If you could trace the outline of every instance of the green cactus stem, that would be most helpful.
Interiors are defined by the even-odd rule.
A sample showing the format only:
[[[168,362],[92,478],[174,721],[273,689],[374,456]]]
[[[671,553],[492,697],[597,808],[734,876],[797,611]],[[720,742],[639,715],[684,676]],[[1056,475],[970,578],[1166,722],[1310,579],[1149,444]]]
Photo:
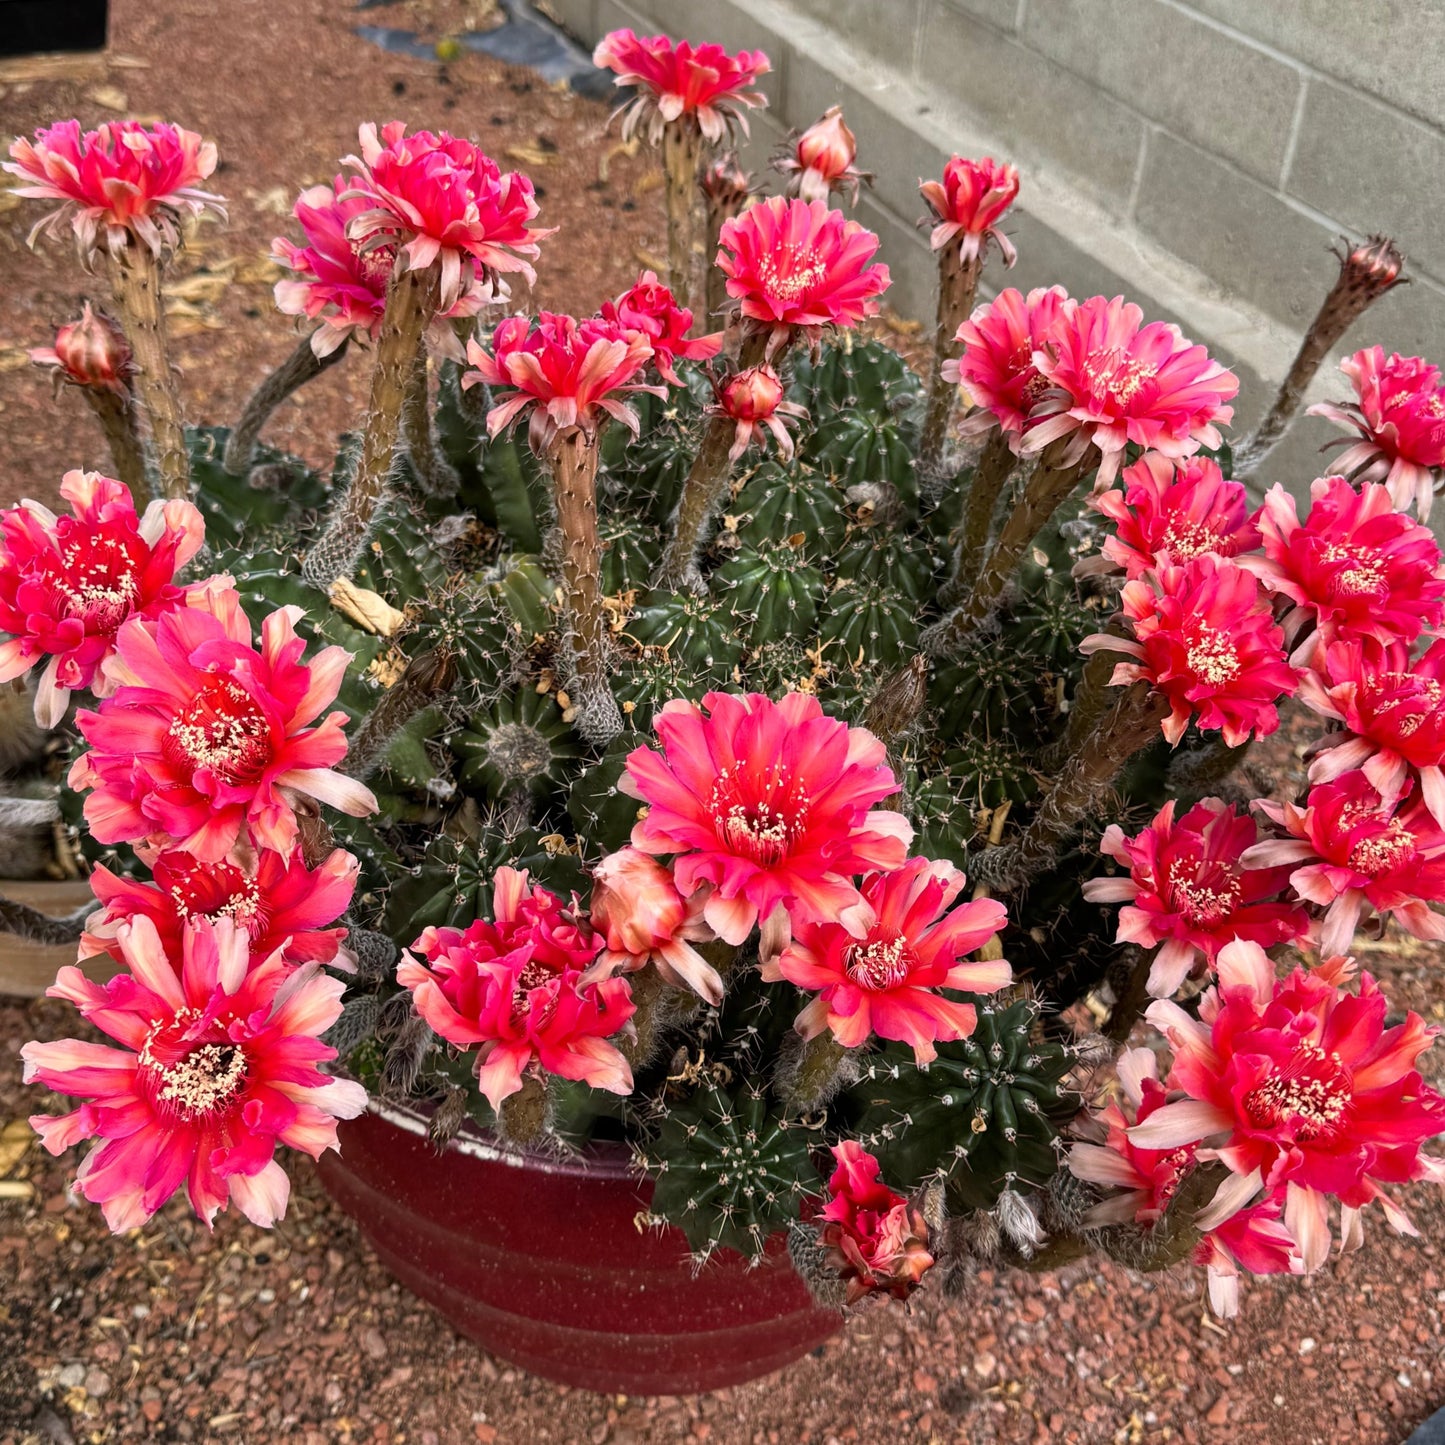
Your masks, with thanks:
[[[252,394],[228,439],[223,454],[223,468],[229,475],[242,476],[249,470],[259,436],[274,411],[298,389],[341,360],[348,348],[349,338],[324,357],[316,356],[309,333],[300,339],[290,355],[267,375]]]
[[[1089,656],[1070,704],[1064,733],[1045,750],[1040,761],[1046,770],[1054,770],[1080,751],[1085,741],[1095,729],[1116,696],[1112,689],[1111,680],[1116,664],[1126,658],[1121,654],[1101,646]],[[1107,626],[1108,635],[1122,635],[1123,621],[1116,616]]]
[[[329,518],[323,534],[308,551],[302,570],[307,580],[326,590],[336,578],[350,575],[367,540],[376,511],[390,491],[402,414],[422,339],[439,305],[439,264],[420,269],[410,269],[393,278],[377,340],[361,452],[352,481]]]
[[[344,767],[348,775],[363,781],[374,771],[398,731],[421,710],[434,702],[454,685],[457,675],[454,660],[444,652],[434,650],[418,655],[409,662],[400,679],[382,695],[376,706],[365,718],[350,741]]]
[[[111,273],[113,293],[133,355],[135,389],[148,417],[160,493],[170,499],[188,499],[191,494],[189,464],[179,392],[171,369],[166,342],[161,260],[147,246],[131,244],[112,257]]]
[[[443,453],[436,434],[433,409],[430,402],[428,356],[424,343],[418,350],[402,413],[402,436],[418,486],[424,495],[432,497],[454,496],[460,484],[459,475]]]
[[[82,387],[87,402],[100,423],[112,462],[115,477],[127,485],[136,498],[149,494],[150,484],[146,470],[144,450],[137,430],[134,404],[130,395],[120,396],[105,387]]]
[[[534,1148],[542,1143],[550,1132],[552,1107],[546,1080],[534,1072],[523,1075],[522,1088],[504,1099],[497,1113],[498,1133],[504,1142],[516,1148]]]
[[[945,606],[954,605],[973,588],[985,559],[992,520],[999,497],[1018,460],[1004,431],[996,428],[991,434],[977,463],[963,501],[963,511],[950,579],[940,593],[940,602]]]
[[[668,234],[669,287],[680,305],[687,306],[699,315],[706,303],[698,297],[703,240],[701,206],[698,178],[703,154],[703,137],[693,120],[685,117],[667,124],[663,129],[662,149]]]
[[[982,253],[967,260],[962,259],[959,245],[947,245],[939,253],[939,291],[933,350],[933,361],[920,446],[918,468],[925,482],[940,479],[948,423],[957,388],[943,376],[943,364],[954,356],[957,344],[955,338],[958,328],[971,312],[982,267]]]
[[[825,1107],[836,1094],[856,1078],[857,1064],[852,1051],[839,1044],[830,1032],[824,1031],[805,1042],[795,1056],[784,1053],[777,1087],[789,1117],[807,1116]]]

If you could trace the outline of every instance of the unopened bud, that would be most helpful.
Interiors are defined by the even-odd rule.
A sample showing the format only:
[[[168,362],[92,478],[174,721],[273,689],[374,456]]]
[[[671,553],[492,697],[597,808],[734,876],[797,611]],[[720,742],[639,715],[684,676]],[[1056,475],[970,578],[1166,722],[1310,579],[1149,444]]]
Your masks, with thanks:
[[[699,179],[699,186],[715,215],[725,218],[739,215],[747,204],[751,194],[751,177],[741,168],[735,155],[729,152],[704,168]]]
[[[1398,284],[1404,284],[1409,280],[1402,275],[1406,259],[1390,237],[1374,235],[1358,245],[1336,253],[1341,259],[1341,284],[1371,302]]]
[[[884,679],[869,702],[863,717],[863,725],[886,744],[891,744],[905,735],[921,714],[926,701],[929,660],[920,653]]]
[[[123,398],[129,396],[129,380],[134,370],[132,351],[119,325],[103,312],[97,312],[86,302],[80,320],[62,325],[57,332],[54,347],[31,350],[30,359],[37,364],[53,368],[57,380],[91,388],[108,390]]]

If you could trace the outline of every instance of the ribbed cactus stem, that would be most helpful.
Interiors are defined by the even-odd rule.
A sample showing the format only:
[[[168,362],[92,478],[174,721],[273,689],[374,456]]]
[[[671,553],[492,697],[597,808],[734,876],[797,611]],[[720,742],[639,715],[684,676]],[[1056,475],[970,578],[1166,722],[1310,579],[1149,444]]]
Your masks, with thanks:
[[[129,396],[121,396],[106,388],[88,386],[83,388],[86,400],[99,421],[106,440],[116,479],[125,483],[135,497],[140,498],[150,494],[150,483],[146,470],[144,451],[137,429],[133,402]]]
[[[654,967],[647,967],[630,976],[631,996],[636,1009],[630,1021],[631,1032],[616,1041],[620,1051],[636,1072],[654,1059],[666,1019],[668,996],[671,991]]]
[[[260,434],[277,407],[302,386],[342,359],[348,347],[347,341],[322,358],[315,354],[310,333],[302,337],[287,358],[269,373],[252,394],[228,439],[223,454],[223,467],[230,475],[241,476],[249,470]]]
[[[852,1075],[852,1057],[849,1050],[839,1044],[830,1032],[825,1031],[806,1041],[797,1060],[796,1067],[782,1085],[783,1102],[789,1114],[796,1116],[811,1114],[825,1106]]]
[[[367,410],[367,421],[356,471],[345,494],[334,507],[324,531],[308,551],[302,570],[307,580],[325,589],[337,578],[351,574],[370,533],[376,511],[389,494],[403,410],[422,339],[439,305],[439,267],[406,270],[392,280],[377,340]]]
[[[700,194],[698,180],[703,150],[703,139],[694,121],[688,117],[683,117],[664,126],[662,144],[667,222],[669,287],[679,303],[699,313],[705,303],[698,298],[697,281],[700,277],[703,238]]]
[[[1153,953],[1130,945],[1126,962],[1127,972],[1102,1029],[1106,1037],[1113,1042],[1121,1045],[1126,1042],[1134,1026],[1143,1015],[1152,999],[1146,986],[1152,967]]]
[[[1026,550],[1065,499],[1071,494],[1082,475],[1098,458],[1091,447],[1073,464],[1057,465],[1044,456],[1030,475],[996,542],[979,571],[979,577],[964,600],[942,620],[925,631],[922,640],[925,650],[935,657],[954,656],[991,619]]]
[[[1222,735],[1215,735],[1201,747],[1174,753],[1166,777],[1166,787],[1173,794],[1203,796],[1216,792],[1225,781],[1244,762],[1253,739],[1231,746],[1224,742]]]
[[[402,435],[418,486],[425,495],[435,497],[454,496],[459,486],[459,476],[442,451],[434,428],[434,414],[430,398],[428,355],[424,344],[418,351],[403,410]]]
[[[608,615],[603,605],[600,572],[601,551],[597,525],[596,478],[598,463],[597,437],[576,429],[558,436],[549,454],[553,471],[571,671],[569,683],[579,731],[590,742],[603,745],[622,730],[622,716],[611,689],[609,674],[611,636]]]
[[[919,470],[926,484],[939,481],[949,419],[957,388],[943,376],[943,364],[954,357],[957,350],[956,335],[958,328],[971,312],[982,267],[982,253],[964,261],[959,245],[947,245],[939,251],[939,290],[933,346],[933,362],[919,452]]]
[[[522,1088],[504,1099],[497,1113],[498,1132],[505,1143],[517,1148],[535,1148],[544,1141],[550,1130],[552,1109],[546,1079],[534,1073],[523,1074]]]
[[[1195,1218],[1209,1204],[1229,1174],[1223,1164],[1212,1163],[1195,1166],[1183,1180],[1160,1218],[1149,1227],[1122,1225],[1084,1231],[1087,1241],[1101,1252],[1135,1270],[1148,1273],[1161,1271],[1182,1262],[1192,1254],[1202,1235]]]
[[[707,421],[699,449],[688,472],[673,520],[673,527],[653,583],[661,590],[677,591],[686,586],[702,586],[696,559],[706,525],[727,484],[732,465],[729,455],[736,432],[735,421],[724,415],[714,415]],[[746,370],[761,364],[766,355],[767,333],[760,331],[749,336],[744,342],[737,369]],[[781,350],[774,357],[774,366],[781,361]]]
[[[720,233],[724,223],[739,214],[739,207],[730,201],[708,199],[706,206],[706,238],[702,261],[704,276],[704,299],[707,322],[721,313],[728,299],[726,289],[727,276],[716,264],[720,243]],[[699,324],[698,330],[706,330],[708,326]]]
[[[989,535],[998,500],[1018,461],[1005,432],[996,428],[991,434],[978,461],[963,500],[962,514],[951,577],[940,593],[940,602],[946,606],[954,604],[968,593],[975,584],[987,553]]]
[[[191,494],[189,464],[179,392],[170,365],[166,341],[161,261],[147,245],[129,245],[112,258],[111,274],[113,293],[133,355],[134,369],[133,385],[149,419],[153,452],[160,493],[169,499],[188,499]]]

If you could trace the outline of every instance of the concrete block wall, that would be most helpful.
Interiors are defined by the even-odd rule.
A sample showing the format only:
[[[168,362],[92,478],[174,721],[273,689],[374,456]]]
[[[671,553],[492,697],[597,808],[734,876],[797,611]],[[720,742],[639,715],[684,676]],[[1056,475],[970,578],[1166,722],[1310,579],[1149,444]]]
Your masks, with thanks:
[[[1021,258],[1012,274],[991,262],[984,287],[1062,283],[1075,295],[1123,293],[1208,346],[1242,377],[1234,431],[1242,434],[1267,404],[1335,270],[1328,248],[1339,238],[1384,229],[1407,250],[1413,284],[1387,296],[1347,338],[1344,351],[1373,342],[1445,362],[1445,4],[1440,0],[896,0],[549,0],[549,9],[587,43],[618,25],[767,51],[775,68],[765,85],[771,109],[757,121],[745,161],[760,172],[778,139],[840,102],[860,142],[860,162],[878,178],[857,213],[880,237],[895,280],[890,302],[904,316],[931,317],[934,265],[921,235],[917,180],[939,174],[949,153],[990,154],[1019,163],[1024,187],[1008,226]],[[1316,449],[1337,434],[1324,422],[1302,421],[1264,476],[1302,492],[1323,466]],[[1328,367],[1312,390],[1312,399],[1348,394]]]

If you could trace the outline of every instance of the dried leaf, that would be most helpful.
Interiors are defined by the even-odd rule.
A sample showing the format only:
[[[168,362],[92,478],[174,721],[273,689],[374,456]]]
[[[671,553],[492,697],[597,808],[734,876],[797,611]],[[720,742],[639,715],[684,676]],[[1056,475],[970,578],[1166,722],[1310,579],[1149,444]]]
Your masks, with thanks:
[[[617,156],[634,157],[638,152],[641,143],[640,138],[635,137],[629,141],[617,143],[603,152],[598,161],[597,174],[598,181],[605,184],[609,181],[611,162]]]
[[[29,1150],[38,1137],[25,1119],[11,1120],[0,1133],[0,1177],[9,1174]]]
[[[666,273],[668,263],[642,248],[635,248],[633,252],[634,259],[645,268],[660,274]]]
[[[126,93],[116,87],[108,85],[94,87],[85,92],[87,98],[96,104],[113,111],[124,112],[129,108]]]
[[[506,148],[505,154],[508,158],[516,161],[520,164],[531,167],[539,167],[549,165],[553,156],[538,146],[524,144]]]
[[[0,1181],[0,1199],[27,1200],[33,1197],[35,1193],[34,1185],[28,1181],[18,1180]]]
[[[358,625],[378,636],[393,637],[407,624],[406,615],[389,604],[382,596],[371,590],[359,587],[343,576],[335,580],[328,591],[333,606]]]
[[[28,348],[22,347],[5,347],[0,349],[0,372],[6,372],[21,369],[29,364]]]
[[[250,193],[249,197],[255,209],[283,216],[291,215],[295,197],[292,190],[284,186],[277,186],[258,193]]]

